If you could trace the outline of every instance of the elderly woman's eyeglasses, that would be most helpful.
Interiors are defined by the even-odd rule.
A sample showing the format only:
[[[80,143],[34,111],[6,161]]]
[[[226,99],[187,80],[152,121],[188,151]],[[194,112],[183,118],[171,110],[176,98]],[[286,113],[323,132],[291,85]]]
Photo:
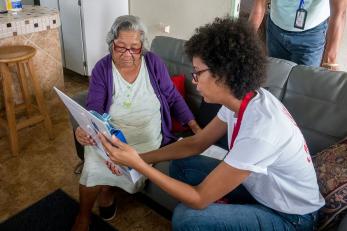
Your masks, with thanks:
[[[124,52],[125,54],[128,50],[130,54],[140,54],[142,50],[142,44],[140,48],[128,48],[120,46],[117,46],[115,43],[114,45],[114,51],[117,52],[124,54]]]
[[[193,72],[191,73],[192,77],[195,82],[198,82],[198,77],[204,72],[210,70],[209,68],[205,69],[199,71]]]

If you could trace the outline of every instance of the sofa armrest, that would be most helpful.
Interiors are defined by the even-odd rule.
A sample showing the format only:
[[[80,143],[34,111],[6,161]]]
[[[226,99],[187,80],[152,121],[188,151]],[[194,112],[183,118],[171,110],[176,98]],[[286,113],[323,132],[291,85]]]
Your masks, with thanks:
[[[338,227],[338,230],[336,231],[346,231],[347,229],[347,213],[343,218]]]
[[[85,107],[85,103],[87,95],[87,91],[88,90],[77,93],[76,95],[72,96],[73,101],[74,100],[83,107]],[[76,150],[78,157],[82,160],[84,160],[84,147],[76,140],[75,135],[74,135],[74,139]],[[78,124],[71,114],[70,115],[70,121],[72,125],[73,129],[73,135],[75,132],[75,131],[78,126]]]

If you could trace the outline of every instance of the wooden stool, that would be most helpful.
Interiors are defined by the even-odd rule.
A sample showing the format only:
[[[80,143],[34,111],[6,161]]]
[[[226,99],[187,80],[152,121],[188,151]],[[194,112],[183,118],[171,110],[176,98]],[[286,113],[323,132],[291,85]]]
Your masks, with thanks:
[[[17,155],[19,150],[17,131],[26,127],[39,123],[43,121],[50,138],[53,139],[52,126],[44,100],[42,92],[39,83],[39,81],[34,74],[32,61],[31,59],[36,53],[36,49],[29,46],[18,45],[12,46],[0,47],[0,71],[2,79],[6,114],[7,121],[1,118],[0,119],[0,125],[4,126],[7,130],[9,137],[11,150],[13,155]],[[12,75],[9,68],[10,64],[16,66],[18,78],[24,103],[15,105],[13,97],[12,86],[13,84],[12,79]],[[33,92],[36,98],[37,106],[32,103],[31,97],[28,86],[27,77],[29,77],[33,87]],[[16,113],[20,112],[26,110],[27,114],[26,118],[17,122],[16,117]],[[40,113],[36,113],[37,110]]]

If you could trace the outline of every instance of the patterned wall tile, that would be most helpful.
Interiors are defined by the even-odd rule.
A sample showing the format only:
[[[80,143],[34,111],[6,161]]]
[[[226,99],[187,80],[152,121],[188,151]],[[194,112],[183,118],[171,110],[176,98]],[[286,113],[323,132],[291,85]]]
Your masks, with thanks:
[[[53,10],[46,7],[38,6],[30,6],[24,5],[22,10],[16,13],[18,14],[7,13],[0,16],[0,38],[4,38],[13,36],[15,31],[19,35],[47,30],[47,25],[51,29],[56,28],[60,26],[60,20],[58,11],[53,9]],[[27,27],[24,29],[17,29],[23,26]]]

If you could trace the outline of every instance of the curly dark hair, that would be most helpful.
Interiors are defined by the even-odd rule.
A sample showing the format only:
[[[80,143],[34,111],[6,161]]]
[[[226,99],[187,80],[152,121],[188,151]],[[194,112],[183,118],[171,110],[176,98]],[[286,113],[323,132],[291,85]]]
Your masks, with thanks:
[[[240,19],[236,20],[226,17],[224,18],[216,18],[213,23],[210,23],[196,29],[196,33],[186,42],[185,47],[186,52],[189,58],[198,57],[207,65],[213,77],[227,85],[233,93],[236,98],[242,99],[247,92],[258,89],[265,80],[265,57],[263,48],[257,35],[250,27],[246,21]]]

